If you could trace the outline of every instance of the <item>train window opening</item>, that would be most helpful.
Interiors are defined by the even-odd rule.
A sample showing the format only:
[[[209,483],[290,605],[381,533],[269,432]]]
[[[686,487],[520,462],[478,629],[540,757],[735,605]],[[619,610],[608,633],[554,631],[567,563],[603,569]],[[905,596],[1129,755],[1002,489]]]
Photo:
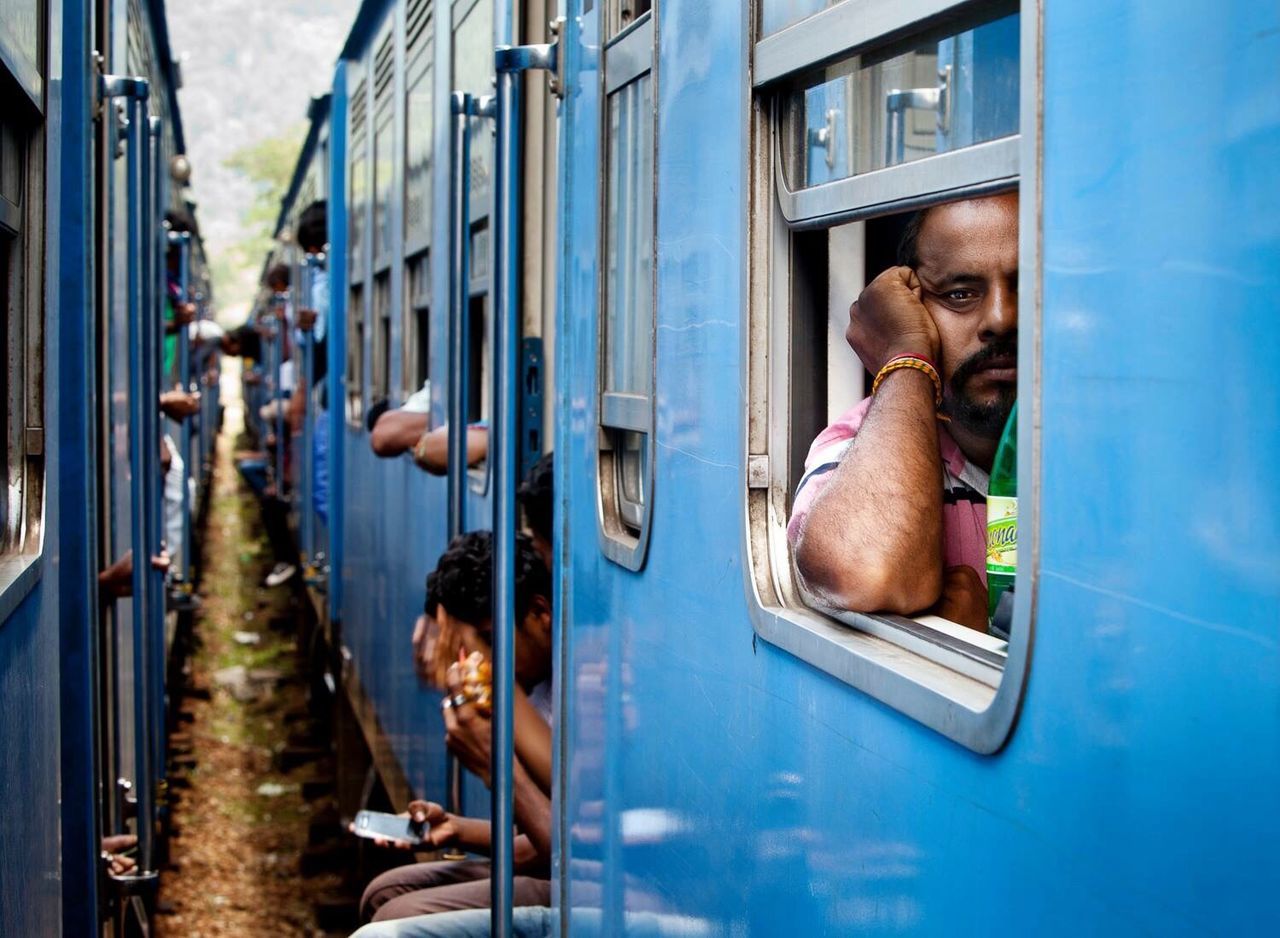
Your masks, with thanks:
[[[0,315],[0,346],[5,356],[5,368],[3,390],[3,407],[0,413],[0,447],[3,451],[3,474],[4,484],[0,491],[0,552],[7,551],[13,535],[11,524],[11,507],[20,500],[20,490],[16,491],[12,480],[11,467],[14,463],[15,446],[11,436],[11,413],[15,410],[13,399],[17,384],[14,380],[17,374],[12,357],[12,345],[10,333],[10,323],[14,310],[14,292],[10,274],[10,248],[12,236],[0,229],[0,303],[4,303]]]
[[[346,405],[347,420],[353,427],[361,427],[364,414],[364,291],[363,286],[358,285],[351,288],[347,314]]]
[[[1019,689],[1002,690],[1014,648],[1021,674],[1029,632],[1009,634],[1011,602],[992,621],[1003,579],[988,576],[987,495],[998,487],[990,475],[1019,389],[1031,391],[1033,377],[1019,371],[1017,294],[1027,238],[1021,219],[1023,89],[1028,41],[1016,3],[938,4],[925,22],[905,22],[880,37],[848,34],[849,50],[832,54],[828,19],[848,15],[853,4],[762,2],[764,38],[756,46],[753,206],[752,296],[748,361],[751,382],[746,500],[753,620],[761,636],[978,750],[997,748],[1011,725]],[[936,415],[937,437],[884,434],[895,425],[874,406],[873,388]],[[887,512],[920,525],[871,523],[907,482],[919,488],[921,507]],[[893,459],[902,440],[922,449],[939,468],[909,474]],[[772,36],[769,17],[801,11],[782,36]],[[909,349],[896,336],[928,336]],[[857,300],[862,308],[851,330],[850,307]]]
[[[606,35],[611,38],[626,30],[651,10],[653,0],[606,0],[605,8],[606,22]]]
[[[17,114],[0,115],[0,343],[5,368],[0,435],[4,472],[0,490],[0,592],[0,598],[10,601],[20,597],[22,589],[6,595],[8,587],[21,579],[30,585],[33,558],[40,545],[39,532],[43,514],[43,360],[42,219],[39,215],[43,185],[41,160],[34,158],[42,145],[40,124],[17,118]],[[0,85],[12,78],[0,68]]]
[[[606,16],[621,32],[606,48],[603,75],[605,98],[602,134],[604,152],[600,348],[600,444],[598,468],[602,549],[609,558],[633,570],[643,566],[652,496],[654,409],[654,276],[655,189],[654,20],[648,3],[637,13],[637,5],[617,0],[607,5]],[[632,28],[624,28],[622,21],[628,10],[639,17]]]
[[[371,396],[374,401],[389,398],[390,388],[391,341],[391,285],[389,272],[384,272],[377,275],[374,282],[373,303],[373,321],[371,377]]]
[[[488,426],[491,420],[491,376],[492,358],[489,302],[487,293],[471,296],[469,311],[469,339],[467,377],[467,419],[469,425],[480,424]],[[468,469],[473,490],[482,491],[487,487],[488,464],[487,457]]]
[[[424,251],[407,262],[408,288],[405,292],[406,299],[403,329],[402,389],[406,398],[427,386],[430,372],[430,301],[431,297],[430,252]]]

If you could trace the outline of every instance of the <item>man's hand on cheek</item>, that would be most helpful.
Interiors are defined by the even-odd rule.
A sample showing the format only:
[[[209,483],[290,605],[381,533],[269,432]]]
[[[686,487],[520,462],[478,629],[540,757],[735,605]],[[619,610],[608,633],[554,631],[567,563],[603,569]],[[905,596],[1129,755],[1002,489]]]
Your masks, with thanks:
[[[490,720],[478,713],[473,703],[463,692],[463,674],[461,665],[455,663],[449,667],[446,677],[449,696],[444,700],[443,713],[446,730],[446,746],[467,768],[483,780],[487,787],[490,783],[492,747],[492,729]]]
[[[938,331],[933,319],[921,300],[921,286],[914,272],[908,267],[893,267],[880,274],[864,289],[849,311],[850,321],[846,333],[846,339],[867,370],[874,375],[890,360],[901,355],[922,356],[937,364],[941,355]]]

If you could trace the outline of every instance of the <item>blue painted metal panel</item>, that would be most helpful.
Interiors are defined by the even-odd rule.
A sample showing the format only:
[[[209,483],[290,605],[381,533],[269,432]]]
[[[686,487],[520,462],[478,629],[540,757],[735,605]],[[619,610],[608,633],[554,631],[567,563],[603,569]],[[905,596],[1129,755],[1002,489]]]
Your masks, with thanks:
[[[0,815],[0,883],[0,932],[6,935],[57,935],[62,921],[62,860],[59,841],[61,811],[55,786],[60,773],[59,658],[60,633],[56,616],[57,597],[46,582],[40,583],[0,628],[0,736],[6,755],[0,770],[0,799],[14,808]]]
[[[329,249],[330,302],[327,376],[329,501],[328,518],[330,575],[328,589],[330,621],[340,623],[343,617],[343,574],[345,518],[345,383],[347,348],[348,265],[345,260],[348,248],[349,217],[347,209],[350,195],[347,168],[348,117],[347,62],[339,61],[332,89],[329,156],[330,197],[327,214]]]
[[[1102,2],[1049,5],[1046,27],[1042,562],[1035,662],[1019,726],[1002,754],[980,758],[770,646],[755,643],[743,596],[740,543],[744,378],[739,357],[744,259],[745,38],[738,4],[667,0],[659,5],[657,297],[658,422],[653,537],[646,571],[636,576],[600,559],[595,514],[598,121],[597,12],[570,18],[561,231],[565,232],[559,324],[558,488],[566,542],[561,597],[572,711],[559,728],[569,734],[563,845],[574,933],[620,934],[625,910],[667,913],[693,934],[764,934],[1276,931],[1280,924],[1271,894],[1280,876],[1274,794],[1280,779],[1280,508],[1276,494],[1280,409],[1267,369],[1222,364],[1276,359],[1280,333],[1268,309],[1280,268],[1276,166],[1280,161],[1280,14],[1263,2],[1118,12]]]
[[[76,886],[62,890],[62,934],[89,934],[97,927],[99,843],[99,775],[95,712],[99,704],[97,627],[99,612],[93,585],[99,564],[96,539],[82,533],[99,530],[96,500],[84,494],[95,490],[97,475],[93,404],[98,386],[93,321],[92,236],[92,145],[93,73],[88,69],[90,4],[84,2],[50,6],[49,106],[47,216],[57,223],[48,240],[46,304],[52,315],[46,334],[46,408],[47,530],[72,533],[67,537],[56,536],[56,561],[49,574],[58,578],[57,611],[46,620],[60,623],[60,720],[61,882]],[[13,922],[5,921],[0,931],[17,934]],[[11,906],[9,892],[0,890],[5,908]]]

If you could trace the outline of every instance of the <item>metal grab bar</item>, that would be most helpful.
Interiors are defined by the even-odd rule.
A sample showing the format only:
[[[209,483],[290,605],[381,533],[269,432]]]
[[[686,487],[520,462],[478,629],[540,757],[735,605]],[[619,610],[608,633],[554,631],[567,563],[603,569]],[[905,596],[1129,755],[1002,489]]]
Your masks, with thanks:
[[[305,581],[309,583],[315,579],[315,566],[313,498],[314,475],[311,395],[314,378],[314,332],[312,327],[301,331],[302,370],[301,391],[303,395],[302,424],[299,471],[300,502],[299,507],[300,517],[303,575]],[[315,254],[304,254],[299,268],[298,305],[295,311],[295,321],[301,309],[313,310],[313,295],[311,277],[311,269],[318,265]]]
[[[144,444],[148,462],[145,482],[148,487],[149,535],[146,558],[165,547],[166,523],[164,491],[166,482],[160,456],[160,448],[163,432],[159,402],[163,356],[164,306],[167,293],[166,267],[164,261],[166,241],[161,224],[163,212],[165,174],[159,171],[162,148],[162,119],[153,115],[148,119],[149,146],[144,166],[149,180],[143,191],[149,199],[142,221],[146,248],[144,284],[149,293],[145,307],[149,313],[144,319],[146,346],[144,365],[147,439]],[[165,787],[166,743],[165,733],[166,597],[166,572],[154,570],[148,561],[144,566],[152,596],[148,619],[150,628],[153,768],[156,775],[157,809]]]
[[[287,308],[289,293],[276,293],[270,306],[274,331],[273,337],[274,351],[273,371],[275,411],[276,499],[287,503],[286,488],[287,476],[285,456],[284,430],[285,426],[285,389],[280,379],[280,374],[285,361],[285,334],[288,328]]]
[[[145,476],[146,470],[146,409],[144,373],[146,300],[143,263],[147,250],[143,218],[149,190],[149,141],[144,141],[143,131],[149,87],[146,79],[104,75],[100,87],[103,99],[126,98],[126,135],[127,273],[130,423],[129,432],[130,469],[131,537],[134,559],[132,575],[132,665],[134,680],[134,778],[131,785],[136,803],[135,829],[138,841],[137,873],[126,878],[132,881],[154,879],[154,791],[152,782],[151,701],[148,661],[150,656],[147,630],[149,598],[147,570],[149,566]]]
[[[194,581],[194,565],[191,541],[192,527],[192,509],[190,499],[192,416],[180,423],[180,450],[184,465],[183,487],[181,494],[182,534],[181,550],[175,560],[178,580],[182,583],[184,593],[190,594]],[[169,244],[176,244],[179,250],[179,291],[176,304],[190,303],[190,234],[186,232],[170,232],[168,238]],[[190,326],[184,323],[178,329],[178,366],[180,387],[187,392],[197,390],[192,379],[190,345]]]
[[[520,242],[520,73],[533,69],[557,70],[558,45],[501,46],[494,51],[497,79],[496,110],[495,192],[493,209],[495,334],[494,353],[494,423],[488,439],[494,475],[493,516],[494,563],[493,676],[494,693],[491,780],[491,816],[493,842],[491,892],[491,934],[503,938],[512,935],[514,857],[513,830],[515,822],[513,791],[514,756],[513,717],[514,672],[516,489],[521,448],[519,444],[520,288],[519,284]]]
[[[470,119],[493,116],[493,98],[478,97],[462,92],[452,92],[450,105],[451,119],[450,227],[451,237],[448,365],[447,452],[447,532],[450,541],[466,530],[466,506],[468,470],[468,406],[470,331],[470,186],[471,176]],[[461,763],[450,753],[445,756],[450,812],[465,814]]]
[[[450,223],[451,237],[448,372],[448,523],[448,536],[450,541],[465,530],[467,461],[466,450],[469,329],[470,215],[470,120],[474,102],[473,95],[455,91],[451,96],[451,175]]]

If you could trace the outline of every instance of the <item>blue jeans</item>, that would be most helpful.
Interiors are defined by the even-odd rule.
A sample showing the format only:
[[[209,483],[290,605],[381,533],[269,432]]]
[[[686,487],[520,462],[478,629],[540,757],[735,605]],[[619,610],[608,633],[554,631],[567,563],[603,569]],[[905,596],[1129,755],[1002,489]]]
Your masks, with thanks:
[[[459,911],[444,912],[368,924],[352,934],[351,938],[490,938],[491,913],[489,909],[471,909]],[[513,909],[513,935],[517,938],[549,938],[553,933],[553,914],[551,908],[535,906],[524,906]]]

